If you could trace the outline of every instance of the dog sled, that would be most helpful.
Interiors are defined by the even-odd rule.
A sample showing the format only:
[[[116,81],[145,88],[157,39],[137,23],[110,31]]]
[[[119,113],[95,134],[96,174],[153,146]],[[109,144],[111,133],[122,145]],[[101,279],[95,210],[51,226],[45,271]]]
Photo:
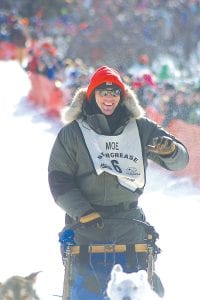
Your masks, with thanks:
[[[148,280],[152,288],[155,289],[154,285],[155,283],[154,277],[156,276],[154,264],[158,254],[161,252],[160,248],[156,245],[156,241],[159,237],[153,226],[152,226],[145,222],[131,219],[132,222],[138,222],[145,227],[147,233],[146,240],[142,243],[124,245],[126,244],[117,244],[111,243],[103,244],[75,245],[74,240],[74,229],[67,229],[60,233],[59,240],[60,241],[63,255],[63,262],[65,270],[64,276],[62,300],[77,300],[81,299],[94,300],[104,300],[108,299],[105,293],[106,287],[106,283],[108,282],[112,268],[116,264],[122,264],[125,271],[130,272],[136,272],[143,269],[147,271],[148,275]]]

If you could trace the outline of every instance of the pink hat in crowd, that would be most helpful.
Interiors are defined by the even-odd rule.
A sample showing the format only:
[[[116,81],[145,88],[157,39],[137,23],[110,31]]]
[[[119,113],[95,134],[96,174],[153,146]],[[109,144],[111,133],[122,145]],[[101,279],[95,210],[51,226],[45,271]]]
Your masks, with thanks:
[[[98,87],[102,85],[105,87],[114,87],[116,90],[116,86],[121,89],[123,94],[125,94],[125,85],[122,80],[119,73],[115,70],[111,68],[106,66],[101,66],[103,67],[98,68],[91,78],[87,89],[87,100],[90,101],[90,98],[94,90]]]

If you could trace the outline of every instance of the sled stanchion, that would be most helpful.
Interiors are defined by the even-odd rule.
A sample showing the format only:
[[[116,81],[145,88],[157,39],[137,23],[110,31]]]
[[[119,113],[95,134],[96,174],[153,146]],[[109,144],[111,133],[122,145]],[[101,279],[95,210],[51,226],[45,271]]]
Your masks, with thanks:
[[[66,250],[66,255],[64,261],[65,270],[64,274],[63,291],[62,300],[70,300],[70,286],[71,270],[71,259],[70,246],[68,246]]]
[[[59,233],[59,241],[61,245],[62,259],[63,257],[63,264],[65,269],[64,274],[63,291],[62,300],[70,300],[71,288],[70,286],[71,282],[71,246],[74,245],[75,245],[74,238],[74,231],[71,229],[67,229],[69,230],[65,230]]]
[[[156,241],[159,236],[157,232],[155,230],[153,226],[149,226],[148,229],[147,240],[148,254],[147,269],[148,279],[149,283],[153,290],[153,275],[155,271],[155,258],[161,251],[161,249],[160,248],[156,246]]]
[[[150,286],[153,287],[153,280],[154,264],[154,251],[152,247],[149,247],[148,252],[148,265],[147,269],[148,279]]]
[[[156,241],[154,240],[153,242],[153,237],[151,233],[150,232],[147,236],[147,240],[148,254],[148,261],[147,268],[148,280],[151,287],[153,288],[153,280],[154,264],[154,248],[152,244],[152,243]]]

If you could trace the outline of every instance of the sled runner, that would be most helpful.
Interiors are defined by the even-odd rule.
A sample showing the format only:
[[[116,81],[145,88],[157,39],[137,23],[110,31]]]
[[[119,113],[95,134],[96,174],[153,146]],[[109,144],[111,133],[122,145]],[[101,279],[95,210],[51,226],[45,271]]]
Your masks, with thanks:
[[[109,279],[111,270],[114,265],[120,263],[126,272],[138,271],[142,269],[147,270],[149,283],[153,286],[154,263],[156,259],[157,254],[160,253],[160,249],[156,246],[155,242],[158,236],[153,227],[147,224],[148,231],[147,238],[144,243],[127,245],[110,243],[104,244],[75,245],[74,240],[74,232],[72,229],[68,229],[60,233],[59,242],[60,240],[63,256],[63,261],[65,269],[62,300],[77,300],[81,299],[94,300],[100,300],[107,299],[105,293],[107,283]]]

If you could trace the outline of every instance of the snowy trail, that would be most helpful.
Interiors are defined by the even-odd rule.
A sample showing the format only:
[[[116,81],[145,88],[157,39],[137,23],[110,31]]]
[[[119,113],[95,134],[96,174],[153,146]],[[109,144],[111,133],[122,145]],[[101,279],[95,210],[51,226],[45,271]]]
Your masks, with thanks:
[[[63,270],[59,251],[58,234],[64,223],[64,214],[54,203],[49,191],[47,179],[47,168],[49,155],[55,136],[56,126],[46,120],[30,107],[28,103],[22,97],[26,95],[29,88],[29,82],[26,75],[15,61],[6,63],[0,62],[0,80],[1,84],[0,93],[0,100],[4,108],[2,121],[0,127],[1,145],[0,156],[1,176],[3,183],[1,187],[0,216],[0,235],[1,239],[0,260],[0,281],[3,281],[9,277],[16,274],[24,276],[36,271],[43,271],[38,276],[38,287],[42,300],[53,299],[47,295],[55,294],[60,294],[62,290]]]
[[[36,288],[42,300],[57,299],[52,294],[62,294],[63,270],[59,251],[58,234],[64,223],[64,213],[55,204],[50,194],[47,179],[47,168],[50,151],[60,125],[51,122],[38,114],[27,102],[24,98],[29,88],[29,82],[26,73],[22,71],[17,62],[11,62],[0,62],[0,98],[1,108],[0,112],[1,120],[0,126],[1,146],[0,150],[1,182],[0,220],[0,236],[1,240],[0,257],[0,281],[4,281],[9,277],[16,274],[25,276],[36,271],[43,271],[38,276]],[[154,225],[160,235],[159,245],[163,251],[157,262],[157,271],[163,280],[166,291],[165,300],[180,299],[200,300],[200,293],[198,288],[200,263],[199,255],[200,251],[200,240],[199,236],[200,220],[200,190],[194,187],[187,178],[179,179],[170,177],[170,173],[150,165],[147,177],[147,184],[145,192],[141,199],[140,204],[143,208],[149,221]]]

